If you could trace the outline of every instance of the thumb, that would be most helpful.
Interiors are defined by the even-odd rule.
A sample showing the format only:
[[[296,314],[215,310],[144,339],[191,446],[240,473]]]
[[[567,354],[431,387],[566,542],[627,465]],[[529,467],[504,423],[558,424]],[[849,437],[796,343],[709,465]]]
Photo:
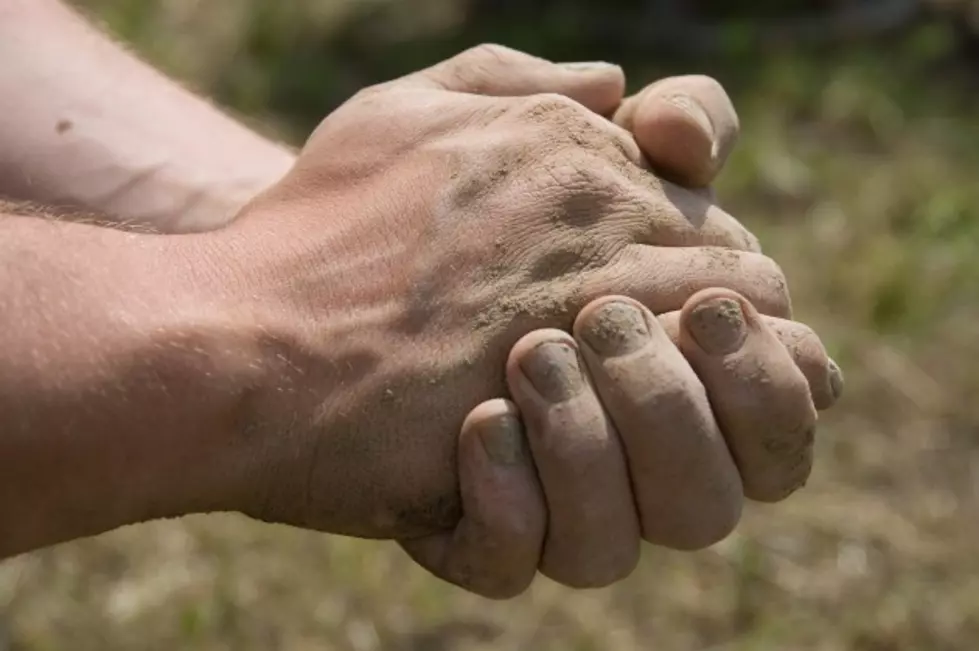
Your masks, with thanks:
[[[536,576],[546,532],[546,504],[516,405],[500,398],[483,403],[470,412],[463,425],[459,442],[459,475],[463,515],[455,530],[418,539],[400,541],[402,546],[414,560],[440,578],[486,598],[507,599],[523,593]]]
[[[538,94],[560,94],[576,101],[594,112],[604,115],[611,114],[621,103],[624,97],[625,75],[619,66],[603,62],[573,63],[556,63],[499,45],[485,44],[468,50],[452,58],[404,78],[396,83],[409,84],[455,92],[493,96],[526,96]]]
[[[654,170],[659,174],[686,187],[705,187],[713,181],[722,168],[738,137],[739,123],[734,107],[722,86],[712,78],[698,75],[666,78],[649,86],[637,95],[627,98],[615,113],[614,122],[632,133]]]

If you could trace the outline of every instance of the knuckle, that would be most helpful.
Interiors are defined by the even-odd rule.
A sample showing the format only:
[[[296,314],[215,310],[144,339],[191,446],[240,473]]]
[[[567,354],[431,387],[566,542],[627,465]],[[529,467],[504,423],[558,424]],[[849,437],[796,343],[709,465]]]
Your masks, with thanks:
[[[541,93],[522,98],[513,104],[520,118],[537,122],[551,131],[560,132],[566,131],[568,126],[575,125],[591,124],[587,109],[573,99],[557,93]]]
[[[671,504],[668,511],[655,511],[645,515],[643,538],[651,543],[680,551],[698,551],[709,547],[723,540],[733,532],[740,520],[743,507],[743,488],[739,479],[735,490],[725,490],[723,495],[718,495],[708,481],[693,490],[686,499],[678,500]]]
[[[800,323],[778,319],[770,323],[779,340],[788,351],[791,357],[806,379],[813,402],[817,410],[826,409],[835,404],[837,397],[834,392],[830,359],[821,339],[810,327]]]
[[[775,468],[768,468],[766,472],[760,472],[744,479],[745,496],[753,501],[765,503],[777,503],[783,501],[806,485],[811,474],[814,461],[813,448],[808,446],[792,457],[788,463],[781,463]]]
[[[719,508],[717,518],[708,521],[708,525],[704,531],[704,537],[699,541],[702,549],[711,546],[727,538],[736,528],[740,520],[743,506],[741,497],[739,494],[737,499],[733,499],[723,508]]]
[[[778,339],[786,348],[799,368],[807,378],[811,379],[820,375],[826,375],[828,382],[829,364],[829,359],[824,346],[820,338],[812,328],[802,323],[772,318],[769,325],[776,335]]]
[[[435,68],[439,73],[441,87],[482,95],[486,93],[487,87],[492,85],[500,76],[506,74],[505,70],[516,58],[517,52],[504,46],[492,43],[485,43],[473,47],[439,64]]]
[[[574,567],[563,566],[552,568],[542,568],[543,573],[553,580],[572,589],[598,589],[608,587],[626,579],[633,573],[639,562],[639,551],[637,546],[634,551],[620,553],[614,557],[607,557],[603,562],[595,558],[590,562],[578,564]]]
[[[689,428],[696,428],[701,414],[708,408],[699,398],[692,385],[671,367],[661,366],[655,382],[651,382],[645,393],[638,398],[637,405],[644,413],[661,415],[675,421],[678,427]]]
[[[457,57],[457,61],[461,63],[495,63],[504,62],[512,58],[516,53],[516,51],[508,47],[495,43],[488,42],[477,45],[466,50]]]
[[[508,584],[500,584],[488,586],[482,590],[473,591],[484,598],[496,601],[504,601],[516,598],[523,594],[529,588],[529,584],[526,586],[515,586]]]
[[[520,577],[486,575],[477,580],[471,580],[467,582],[457,581],[460,586],[484,598],[500,601],[516,598],[525,592],[530,586],[534,577],[533,572],[529,575]]]
[[[598,169],[588,157],[568,156],[561,156],[542,163],[539,173],[542,177],[542,185],[556,187],[568,193],[579,195],[584,194],[589,196],[598,194],[603,185]]]
[[[462,426],[462,430],[476,429],[489,426],[502,418],[510,417],[518,415],[519,411],[511,401],[501,398],[499,399],[493,399],[482,403],[469,412]]]
[[[522,127],[530,127],[538,149],[549,152],[557,152],[565,157],[571,153],[587,156],[602,164],[601,170],[608,166],[609,160],[638,160],[641,156],[638,145],[629,133],[596,114],[572,98],[556,93],[542,93],[511,100],[508,122],[518,122]],[[624,168],[620,165],[615,168],[621,172]]]
[[[712,518],[708,518],[702,521],[697,528],[690,531],[684,536],[678,539],[676,543],[670,546],[679,551],[697,551],[709,548],[727,538],[735,529],[740,519],[741,513],[740,499],[735,506],[729,506],[722,509],[718,509],[718,513]]]
[[[813,468],[815,426],[814,422],[801,426],[789,436],[772,437],[762,440],[763,452],[757,456],[755,464],[742,464],[742,474],[746,497],[755,501],[773,503],[782,501],[806,484]]]

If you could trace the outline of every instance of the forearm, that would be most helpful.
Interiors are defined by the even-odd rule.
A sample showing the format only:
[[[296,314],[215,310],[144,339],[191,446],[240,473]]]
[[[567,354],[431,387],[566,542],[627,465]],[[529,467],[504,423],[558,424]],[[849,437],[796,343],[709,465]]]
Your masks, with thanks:
[[[290,150],[261,138],[117,46],[57,0],[0,0],[0,151],[0,194],[49,204],[76,205],[121,219],[146,223],[165,231],[203,230],[225,224],[255,194],[280,178],[294,161]]]
[[[255,360],[250,343],[236,337],[229,310],[218,304],[197,264],[188,264],[187,256],[204,254],[173,247],[175,240],[184,248],[195,238],[142,235],[83,225],[0,214],[0,410],[0,557],[154,518],[227,508],[235,503],[240,445],[236,432],[238,412]]]

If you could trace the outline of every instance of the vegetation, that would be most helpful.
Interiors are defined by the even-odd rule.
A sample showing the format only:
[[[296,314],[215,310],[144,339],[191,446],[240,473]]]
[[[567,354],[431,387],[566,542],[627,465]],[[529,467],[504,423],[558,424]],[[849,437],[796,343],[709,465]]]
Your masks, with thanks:
[[[86,0],[107,26],[146,57],[241,114],[260,128],[296,143],[328,111],[362,85],[418,68],[472,43],[491,39],[561,60],[609,59],[626,63],[632,86],[675,72],[706,71],[726,83],[742,116],[742,142],[718,189],[724,204],[759,235],[768,253],[783,264],[792,285],[797,317],[819,330],[847,374],[847,395],[820,427],[816,469],[809,486],[781,506],[752,506],[735,536],[707,551],[688,555],[649,548],[635,577],[606,590],[577,594],[541,579],[527,595],[508,603],[485,602],[430,578],[392,545],[328,537],[221,516],[156,523],[49,550],[0,565],[0,608],[15,651],[143,649],[235,650],[472,651],[480,649],[773,651],[777,649],[883,651],[934,649],[972,651],[979,646],[979,378],[979,109],[972,47],[960,28],[945,20],[920,18],[892,32],[792,45],[764,45],[734,23],[722,56],[701,59],[688,52],[591,39],[560,18],[573,3],[552,2],[541,20],[469,20],[460,0],[382,3],[350,0]]]

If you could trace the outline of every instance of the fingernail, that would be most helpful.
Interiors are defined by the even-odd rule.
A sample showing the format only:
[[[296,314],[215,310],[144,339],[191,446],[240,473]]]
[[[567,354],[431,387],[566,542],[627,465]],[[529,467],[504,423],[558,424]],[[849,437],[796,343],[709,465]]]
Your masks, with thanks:
[[[687,325],[688,330],[702,350],[709,354],[718,356],[730,354],[740,349],[748,335],[740,303],[736,300],[728,298],[715,298],[700,304],[690,313]]]
[[[619,68],[619,66],[612,63],[600,61],[594,61],[592,62],[569,62],[558,64],[568,70],[575,72],[590,72],[605,71]]]
[[[678,108],[688,114],[698,125],[702,127],[711,140],[714,140],[714,127],[706,111],[700,103],[688,95],[682,94],[663,96],[664,101]]]
[[[615,301],[604,304],[589,320],[581,335],[593,350],[602,356],[611,357],[629,354],[644,347],[650,339],[650,333],[645,319],[639,309],[633,305],[623,302]]]
[[[498,465],[505,466],[519,465],[529,458],[526,444],[520,424],[516,417],[509,415],[503,415],[491,419],[480,425],[479,434],[486,453],[492,462]]]
[[[520,361],[521,368],[540,395],[550,402],[559,403],[568,400],[578,394],[585,385],[578,362],[577,352],[569,343],[547,342],[539,345]]]
[[[839,399],[843,394],[845,382],[843,372],[835,361],[831,359],[829,361],[829,378],[830,386],[834,399]]]

